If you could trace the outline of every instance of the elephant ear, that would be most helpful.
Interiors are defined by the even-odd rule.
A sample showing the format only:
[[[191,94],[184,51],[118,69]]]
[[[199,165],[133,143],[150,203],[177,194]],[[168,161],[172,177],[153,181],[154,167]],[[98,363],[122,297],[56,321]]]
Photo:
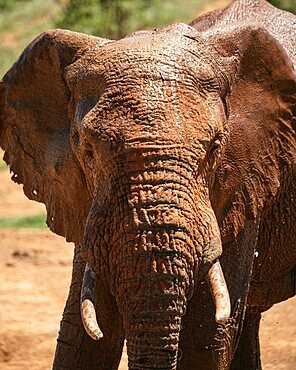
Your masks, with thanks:
[[[289,171],[296,162],[296,127],[295,123],[296,107],[296,77],[292,62],[284,49],[266,30],[251,24],[242,24],[224,29],[213,29],[203,34],[219,54],[219,68],[228,78],[228,84],[225,88],[225,98],[228,104],[228,122],[229,138],[222,162],[216,172],[212,200],[222,231],[222,235],[225,241],[232,238],[243,228],[247,220],[256,220],[262,212],[279,193],[288,179]]]
[[[24,51],[18,60],[3,78],[0,87],[0,143],[5,152],[4,159],[13,173],[12,180],[23,185],[24,192],[28,198],[44,203],[47,209],[47,224],[53,232],[66,237],[67,241],[78,243],[82,241],[86,219],[91,203],[91,196],[87,188],[85,178],[77,160],[71,149],[70,140],[71,114],[69,107],[71,98],[69,90],[64,78],[68,66],[78,59],[90,48],[100,47],[106,40],[78,33],[62,30],[53,30],[42,34],[31,43]]]

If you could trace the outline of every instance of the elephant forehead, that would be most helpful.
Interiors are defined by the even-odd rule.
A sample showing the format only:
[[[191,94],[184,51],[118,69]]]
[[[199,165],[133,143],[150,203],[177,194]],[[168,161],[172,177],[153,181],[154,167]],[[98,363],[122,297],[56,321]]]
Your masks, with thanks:
[[[155,31],[142,31],[127,37],[121,40],[109,42],[99,48],[89,50],[68,70],[67,79],[72,81],[75,86],[83,85],[92,83],[96,85],[104,83],[105,85],[117,83],[134,84],[142,85],[144,82],[148,83],[167,80],[172,81],[183,81],[193,78],[200,82],[217,80],[212,66],[212,62],[207,56],[207,48],[199,39],[195,30],[186,25],[179,24]]]
[[[196,31],[192,28],[184,24],[177,24],[168,27],[153,31],[140,31],[130,35],[118,41],[106,43],[101,49],[101,53],[106,53],[110,59],[115,58],[128,61],[132,57],[145,58],[149,56],[162,60],[175,60],[182,55],[192,40],[193,34],[196,36]]]
[[[119,141],[133,140],[131,141],[153,140],[156,138],[169,141],[187,143],[194,141],[203,142],[207,142],[222,120],[217,101],[210,104],[200,97],[195,94],[182,92],[182,89],[177,87],[177,84],[168,83],[158,86],[152,86],[149,92],[142,86],[133,85],[133,88],[114,83],[114,85],[108,87],[101,96],[95,105],[84,117],[82,121],[82,126],[95,141],[98,136],[105,137],[114,137],[123,136]]]
[[[193,31],[186,25],[154,32],[141,32],[121,40],[105,44],[98,50],[91,50],[83,56],[85,64],[83,69],[76,64],[77,78],[73,85],[75,89],[79,89],[79,119],[83,122],[82,127],[93,133],[94,137],[109,135],[116,137],[121,133],[126,138],[135,139],[138,135],[146,137],[174,137],[176,141],[189,142],[194,137],[199,136],[199,141],[208,141],[214,129],[220,122],[220,106],[217,102],[219,94],[219,85],[213,69],[209,62],[205,59],[198,43],[189,34]]]
[[[149,79],[161,79],[170,80],[178,78],[178,76],[188,76],[192,75],[206,80],[214,78],[213,71],[211,67],[199,53],[196,47],[194,47],[194,55],[191,51],[192,45],[192,40],[189,40],[183,36],[177,35],[171,35],[164,40],[163,38],[146,36],[140,37],[133,37],[118,41],[115,45],[110,44],[103,47],[98,68],[106,76],[110,75],[111,70],[118,76],[127,75]]]

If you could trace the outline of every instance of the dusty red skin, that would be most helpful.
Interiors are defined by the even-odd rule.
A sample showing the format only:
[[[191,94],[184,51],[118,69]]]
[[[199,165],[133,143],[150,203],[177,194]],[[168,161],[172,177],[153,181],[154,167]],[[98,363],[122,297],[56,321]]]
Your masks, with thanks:
[[[286,25],[295,24],[295,17],[276,9],[263,0],[239,0],[223,11],[211,13],[194,21],[191,26],[179,24],[155,31],[139,32],[117,42],[56,29],[43,34],[28,47],[0,84],[0,142],[5,152],[5,159],[15,174],[13,180],[23,184],[27,197],[46,204],[50,229],[76,243],[72,283],[61,326],[53,369],[117,369],[124,338],[128,341],[129,369],[177,369],[215,369],[260,368],[258,333],[260,313],[274,304],[295,294],[295,210],[296,186],[295,175],[296,151],[295,128],[295,31]],[[79,304],[82,279],[86,260],[98,280],[95,301],[99,324],[105,337],[98,343],[89,338],[82,327]],[[222,253],[221,261],[232,304],[231,316],[225,325],[214,323],[215,309],[208,284],[204,284],[209,268]],[[241,19],[256,23],[242,23]]]

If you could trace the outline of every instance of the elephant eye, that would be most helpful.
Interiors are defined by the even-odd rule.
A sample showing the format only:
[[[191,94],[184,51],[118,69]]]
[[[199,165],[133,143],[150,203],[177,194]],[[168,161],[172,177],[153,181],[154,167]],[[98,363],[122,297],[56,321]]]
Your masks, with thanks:
[[[210,157],[211,157],[216,154],[217,154],[221,146],[221,140],[219,138],[215,138],[217,139],[214,139],[210,145],[208,153]]]
[[[228,119],[229,116],[229,106],[228,97],[221,97],[221,98],[223,105],[225,114]]]
[[[92,161],[94,159],[94,155],[92,151],[90,150],[86,150],[85,152],[85,156],[87,160]]]
[[[210,144],[207,155],[208,160],[208,164],[212,167],[214,167],[216,166],[218,157],[221,152],[222,148],[224,145],[226,139],[226,135],[225,135],[220,132],[214,137],[214,138]]]
[[[88,149],[86,150],[84,150],[84,163],[87,168],[92,171],[94,170],[94,154],[92,150]]]
[[[92,167],[94,158],[94,155],[91,144],[89,142],[85,141],[83,144],[84,154],[83,152],[84,156],[85,163],[86,163],[88,167]]]
[[[79,134],[76,128],[74,128],[72,132],[72,140],[75,146],[78,146],[80,142],[80,139]]]

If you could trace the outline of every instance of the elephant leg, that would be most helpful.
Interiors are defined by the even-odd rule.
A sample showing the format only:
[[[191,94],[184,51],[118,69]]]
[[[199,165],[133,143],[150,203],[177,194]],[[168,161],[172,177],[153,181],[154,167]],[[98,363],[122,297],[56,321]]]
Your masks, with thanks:
[[[238,344],[230,369],[233,370],[261,370],[260,350],[259,339],[259,326],[261,317],[261,313],[251,313],[248,308],[246,311],[242,332]]]
[[[118,368],[122,352],[124,340],[124,333],[122,324],[115,300],[111,295],[109,289],[107,282],[101,282],[96,296],[97,305],[96,309],[101,315],[99,322],[104,334],[103,340],[97,342],[90,338],[85,331],[80,316],[80,292],[85,266],[85,260],[80,247],[76,245],[74,256],[72,278],[69,294],[64,311],[59,333],[53,367],[53,370],[113,370]]]

